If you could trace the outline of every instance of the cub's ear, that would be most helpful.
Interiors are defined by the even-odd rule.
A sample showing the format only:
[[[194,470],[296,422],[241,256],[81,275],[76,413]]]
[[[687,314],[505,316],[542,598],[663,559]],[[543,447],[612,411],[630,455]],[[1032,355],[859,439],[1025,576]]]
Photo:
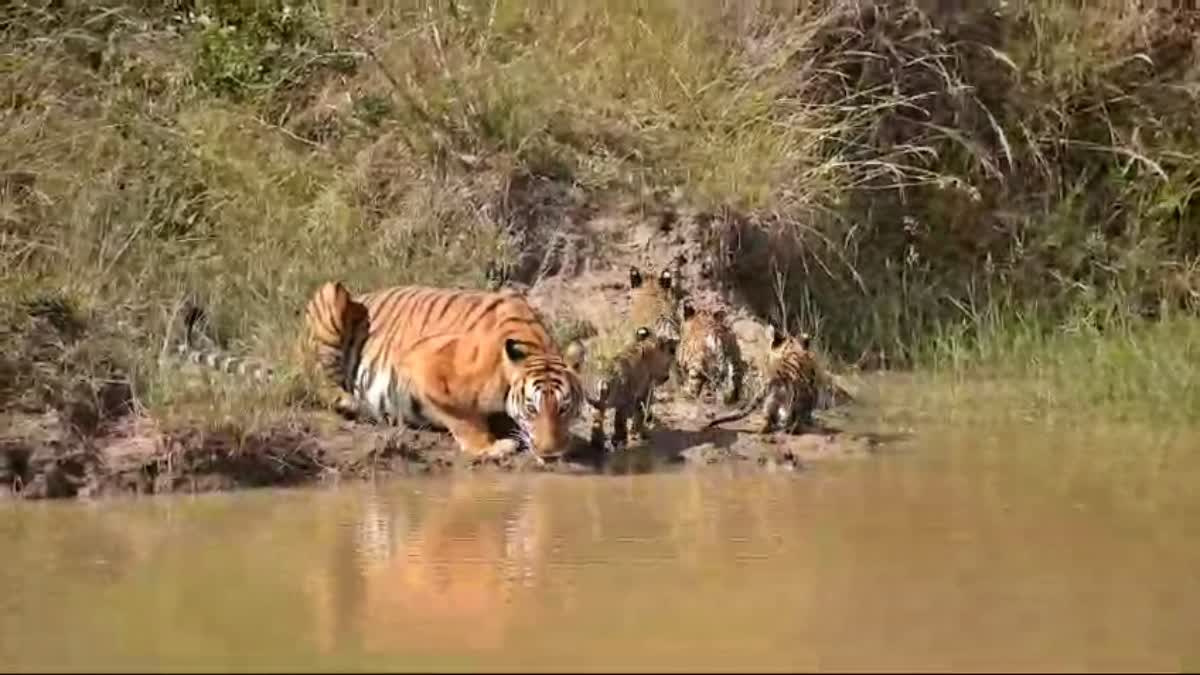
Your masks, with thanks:
[[[630,288],[633,289],[639,288],[643,283],[642,275],[641,274],[637,267],[631,266],[629,273]]]
[[[569,368],[577,372],[581,370],[586,359],[586,348],[580,340],[573,340],[567,346],[564,351],[563,356],[564,360]]]
[[[525,359],[528,355],[525,347],[518,341],[510,338],[505,340],[504,346],[506,356],[510,362],[518,363]]]
[[[689,302],[685,302],[682,307],[682,315],[685,320],[692,318],[696,313],[694,306]]]
[[[722,323],[726,321],[727,313],[725,309],[718,309],[713,312],[713,316],[715,320]]]

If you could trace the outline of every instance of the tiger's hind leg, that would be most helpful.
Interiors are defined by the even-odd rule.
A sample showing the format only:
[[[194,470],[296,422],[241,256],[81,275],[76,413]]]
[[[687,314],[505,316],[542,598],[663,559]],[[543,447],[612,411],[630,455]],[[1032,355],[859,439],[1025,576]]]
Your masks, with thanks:
[[[369,333],[369,315],[365,306],[354,300],[341,282],[325,282],[310,298],[304,310],[304,326],[299,337],[294,343],[294,357],[308,370],[316,370],[315,394],[320,405],[350,419],[369,418],[376,420],[354,395],[354,370],[353,355],[358,354]]]

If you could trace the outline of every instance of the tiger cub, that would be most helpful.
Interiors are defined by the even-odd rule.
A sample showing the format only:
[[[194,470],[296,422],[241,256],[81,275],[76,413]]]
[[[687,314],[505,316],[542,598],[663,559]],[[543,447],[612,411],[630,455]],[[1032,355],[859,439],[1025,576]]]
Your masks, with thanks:
[[[636,266],[631,266],[629,273],[630,294],[629,321],[631,325],[649,327],[653,334],[678,342],[680,338],[680,326],[678,318],[678,305],[682,295],[676,277],[670,269],[663,268],[655,284],[645,284],[640,271]],[[647,423],[653,420],[652,406],[656,398],[655,387],[651,386],[645,414]],[[671,367],[672,375],[676,381],[682,379],[682,373],[679,369],[678,364],[673,361]]]
[[[691,397],[699,398],[706,387],[723,384],[723,401],[727,404],[735,402],[740,398],[745,369],[738,340],[728,322],[725,310],[698,310],[689,302],[685,301],[681,309],[682,323],[681,335],[677,356],[679,369],[686,378],[686,390]]]
[[[592,426],[592,444],[599,447],[603,441],[605,420],[609,409],[613,410],[613,431],[611,439],[613,447],[624,445],[628,437],[627,425],[631,417],[635,441],[644,437],[653,386],[665,383],[669,377],[676,346],[676,342],[668,337],[655,335],[647,327],[638,327],[633,342],[620,351],[607,365],[590,377],[585,377],[585,398],[594,410]],[[581,361],[582,343],[575,342],[566,349],[567,357]]]
[[[810,350],[811,338],[806,332],[796,336],[788,336],[770,326],[771,347],[763,378],[764,384],[762,391],[742,410],[712,419],[705,428],[711,428],[723,423],[744,418],[760,406],[766,418],[761,433],[769,433],[779,427],[790,433],[797,433],[812,422],[812,413],[818,402],[821,373],[814,353]]]
[[[638,267],[631,267],[629,272],[630,294],[629,318],[632,325],[649,327],[654,334],[677,340],[679,339],[679,326],[676,318],[677,290],[671,270],[664,269],[654,285],[646,285]]]

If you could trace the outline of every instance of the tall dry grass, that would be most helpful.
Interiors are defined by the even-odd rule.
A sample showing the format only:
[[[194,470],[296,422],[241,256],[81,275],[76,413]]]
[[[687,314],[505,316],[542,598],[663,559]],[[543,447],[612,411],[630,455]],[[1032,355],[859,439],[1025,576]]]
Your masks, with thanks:
[[[482,286],[489,261],[513,261],[526,275],[548,271],[545,260],[572,220],[617,204],[681,201],[704,215],[716,242],[735,242],[723,271],[758,310],[816,330],[820,342],[840,359],[931,364],[932,345],[956,345],[963,362],[989,339],[979,315],[999,316],[1004,326],[1035,325],[1043,338],[1068,324],[1108,331],[1114,322],[1193,311],[1200,290],[1196,97],[1200,91],[1193,15],[1130,8],[1127,3],[941,3],[895,0],[801,2],[489,0],[361,2],[42,2],[9,2],[0,18],[0,261],[3,322],[0,406],[69,408],[100,420],[118,398],[156,413],[243,421],[286,414],[305,386],[245,387],[218,379],[197,388],[159,356],[172,337],[181,300],[192,298],[208,309],[213,337],[235,350],[266,357],[285,354],[304,300],[319,281],[338,276],[357,288],[410,281]]]

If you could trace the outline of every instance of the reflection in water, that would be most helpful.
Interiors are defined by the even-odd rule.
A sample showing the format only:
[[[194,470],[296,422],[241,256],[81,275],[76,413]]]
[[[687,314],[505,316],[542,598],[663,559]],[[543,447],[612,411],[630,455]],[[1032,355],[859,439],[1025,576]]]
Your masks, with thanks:
[[[424,649],[493,648],[501,646],[511,610],[510,598],[515,586],[533,586],[542,547],[545,501],[539,499],[536,485],[521,495],[492,483],[467,480],[451,483],[433,483],[422,486],[430,491],[428,513],[419,525],[410,529],[406,504],[370,494],[363,501],[361,516],[349,527],[342,528],[344,540],[331,548],[331,565],[313,572],[307,585],[315,601],[320,649],[327,653],[347,648],[346,639],[356,641],[354,648],[383,653],[405,644],[421,645]]]
[[[1200,475],[1194,439],[1112,431],[1002,428],[942,431],[896,454],[789,475],[712,471],[636,476],[523,476],[401,480],[372,486],[75,504],[12,504],[0,509],[0,537],[7,557],[0,569],[0,663],[11,669],[507,669],[955,669],[1187,669],[1200,665],[1193,633],[1200,617],[1200,496],[1194,488]]]

